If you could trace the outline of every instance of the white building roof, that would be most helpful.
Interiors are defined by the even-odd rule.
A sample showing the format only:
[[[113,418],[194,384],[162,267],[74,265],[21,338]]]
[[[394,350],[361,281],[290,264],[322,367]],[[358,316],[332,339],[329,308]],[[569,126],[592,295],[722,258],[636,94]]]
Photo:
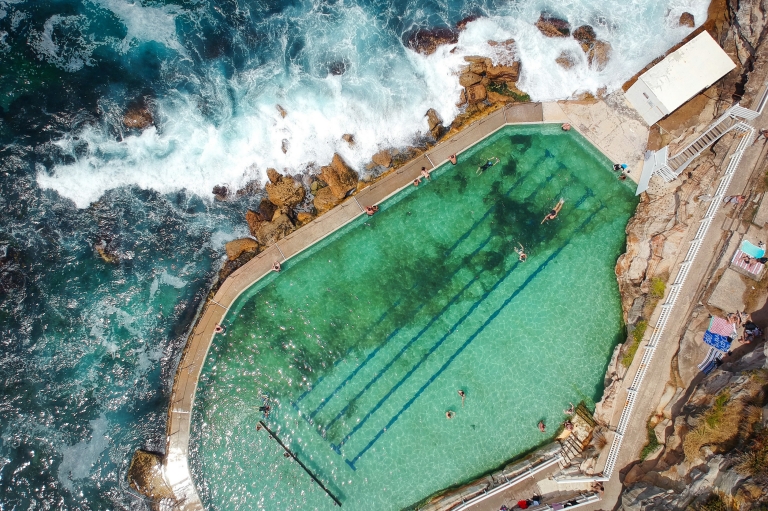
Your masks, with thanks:
[[[691,98],[708,87],[737,66],[706,30],[702,32],[680,48],[670,54],[649,70],[641,75],[626,93],[626,97],[650,125],[674,111]]]

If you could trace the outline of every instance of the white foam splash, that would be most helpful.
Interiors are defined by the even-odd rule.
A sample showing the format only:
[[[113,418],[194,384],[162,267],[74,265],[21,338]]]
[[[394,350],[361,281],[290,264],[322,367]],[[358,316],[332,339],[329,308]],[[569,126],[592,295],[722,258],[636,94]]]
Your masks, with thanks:
[[[91,438],[61,450],[63,458],[58,468],[58,477],[63,486],[73,492],[74,480],[83,479],[89,476],[93,468],[98,462],[101,455],[109,444],[108,432],[111,425],[103,413],[96,419],[89,422],[92,433]]]
[[[157,123],[162,129],[149,128],[142,133],[115,140],[109,126],[88,126],[57,141],[62,151],[71,155],[75,162],[37,173],[40,187],[54,189],[83,208],[95,201],[107,190],[131,184],[165,193],[184,188],[205,198],[216,184],[227,184],[235,188],[254,178],[262,178],[269,166],[291,174],[311,166],[328,164],[335,151],[362,173],[371,155],[383,148],[407,146],[427,130],[426,111],[434,107],[448,124],[460,111],[455,105],[460,91],[457,77],[467,55],[494,54],[487,41],[515,38],[523,69],[519,85],[535,100],[563,99],[584,91],[595,92],[602,87],[614,90],[643,66],[683,38],[692,29],[676,27],[680,12],[692,12],[699,23],[705,19],[708,0],[674,0],[653,3],[619,0],[605,0],[599,3],[574,0],[553,13],[568,19],[573,27],[592,24],[599,38],[609,42],[614,50],[607,66],[601,71],[591,68],[577,42],[571,38],[546,38],[533,25],[545,6],[541,1],[510,4],[504,12],[470,23],[451,54],[452,46],[441,47],[434,55],[424,56],[404,49],[378,20],[359,6],[342,6],[339,16],[325,22],[312,11],[295,23],[306,32],[307,48],[302,65],[271,62],[226,79],[215,65],[207,71],[199,98],[179,91],[157,100]],[[141,29],[139,21],[156,14],[120,0],[93,0],[113,11],[127,24],[129,38],[158,40],[174,49],[179,42],[169,28],[176,13],[166,10],[158,14],[158,29]],[[348,67],[342,76],[333,76],[322,70],[329,59],[342,59]],[[575,55],[576,65],[567,71],[553,62],[563,50]],[[340,138],[347,132],[355,135],[356,145],[352,148]],[[277,110],[278,103],[289,113],[284,119]],[[90,150],[84,156],[81,148],[84,141]],[[207,105],[206,115],[200,109],[201,101]]]

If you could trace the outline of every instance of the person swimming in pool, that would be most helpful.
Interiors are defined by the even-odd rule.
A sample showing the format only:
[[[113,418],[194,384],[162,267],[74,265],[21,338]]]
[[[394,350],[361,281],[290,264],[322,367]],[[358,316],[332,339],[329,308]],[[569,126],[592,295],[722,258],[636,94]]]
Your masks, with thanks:
[[[515,249],[516,253],[518,253],[520,262],[525,262],[527,259],[527,255],[524,250],[524,247],[519,242],[519,250],[516,246]]]
[[[564,203],[564,199],[560,198],[558,202],[550,212],[544,218],[541,223],[542,224],[548,221],[556,218],[562,207]]]
[[[546,427],[544,422],[542,419],[538,424],[538,428],[541,432],[545,432],[546,431]]]
[[[478,175],[480,174],[485,170],[491,167],[500,162],[499,158],[495,157],[491,157],[493,158],[488,159],[484,164],[478,167],[476,172]]]

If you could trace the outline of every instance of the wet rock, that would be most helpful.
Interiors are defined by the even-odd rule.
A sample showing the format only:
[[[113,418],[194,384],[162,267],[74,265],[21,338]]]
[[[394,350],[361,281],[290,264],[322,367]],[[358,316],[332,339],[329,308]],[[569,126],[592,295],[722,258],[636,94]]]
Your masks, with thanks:
[[[282,118],[284,118],[287,116],[287,112],[281,105],[277,104],[276,107]]]
[[[250,231],[253,236],[255,236],[260,226],[263,222],[271,221],[277,210],[277,206],[267,199],[261,200],[258,211],[248,210],[245,216]]]
[[[289,147],[289,143],[288,139],[283,139],[281,145],[281,149],[284,154],[287,154]]]
[[[459,78],[459,82],[462,87],[469,87],[477,83],[481,82],[483,77],[477,74],[468,71],[461,74]]]
[[[231,241],[225,244],[225,249],[228,260],[235,260],[242,254],[245,252],[257,252],[259,247],[258,242],[250,238],[243,238]]]
[[[446,130],[442,123],[443,122],[441,118],[437,112],[433,109],[429,109],[426,114],[428,121],[429,130],[434,139],[436,140],[440,139]]]
[[[345,134],[342,136],[342,140],[346,141],[350,146],[354,146],[355,144],[355,140],[353,135],[351,134]]]
[[[487,97],[487,93],[486,89],[482,84],[476,84],[466,89],[467,93],[467,99],[469,104],[473,104],[478,103],[484,101]]]
[[[330,75],[338,76],[343,75],[346,71],[347,67],[347,63],[342,60],[340,61],[335,61],[330,63],[328,67],[328,71]]]
[[[301,184],[290,177],[278,176],[270,176],[270,182],[265,186],[270,202],[279,207],[291,208],[299,204],[304,200],[306,192],[304,188]]]
[[[458,31],[462,31],[466,28],[468,24],[480,18],[480,16],[478,15],[470,15],[457,22],[456,27]]]
[[[686,26],[691,28],[695,28],[695,21],[694,17],[691,13],[687,12],[683,12],[679,19],[679,26]]]
[[[227,187],[223,185],[215,185],[212,191],[215,199],[221,201],[226,201],[229,193],[229,191]]]
[[[115,264],[119,263],[119,259],[118,255],[113,252],[108,246],[107,241],[101,240],[93,245],[93,247],[96,252],[103,261],[109,264]]]
[[[165,480],[163,473],[163,459],[162,455],[142,450],[137,450],[134,454],[128,469],[127,477],[130,487],[152,500],[158,502],[163,499],[174,499],[174,493]]]
[[[518,82],[520,70],[520,62],[515,62],[510,65],[498,65],[487,68],[486,73],[486,77],[494,81]]]
[[[490,58],[477,56],[467,56],[463,59],[469,63],[468,71],[475,74],[479,75],[483,75],[485,73],[486,69],[492,66],[492,62]]]
[[[341,200],[335,196],[329,186],[316,191],[313,203],[319,214],[321,214],[335,207]]]
[[[263,222],[260,224],[256,233],[256,237],[261,245],[266,246],[271,245],[293,231],[294,226],[290,218],[285,213],[279,212],[271,222]]]
[[[576,64],[576,60],[575,56],[571,53],[564,50],[555,60],[556,63],[565,69],[570,69]]]
[[[258,194],[261,190],[261,185],[259,180],[255,179],[247,182],[243,187],[237,190],[235,195],[238,197],[245,196],[250,196]]]
[[[123,118],[123,123],[127,128],[142,130],[153,124],[153,117],[148,107],[143,102],[128,108]]]
[[[565,20],[555,17],[548,13],[541,13],[540,17],[535,25],[546,37],[566,37],[570,35],[570,24]]]
[[[356,188],[358,179],[358,174],[346,164],[338,154],[335,154],[330,165],[322,167],[320,176],[323,181],[327,183],[331,191],[338,199],[342,199],[352,190]]]
[[[404,36],[404,43],[409,49],[425,55],[429,55],[435,52],[439,46],[447,44],[454,44],[458,42],[458,31],[450,28],[435,28],[431,29],[418,29]]]
[[[609,60],[612,49],[610,44],[604,41],[596,40],[592,44],[586,53],[589,65],[599,71],[603,70],[606,66]]]
[[[392,156],[389,151],[383,150],[378,152],[372,156],[372,161],[377,165],[387,168],[391,167],[392,161]]]
[[[572,36],[580,43],[590,44],[594,42],[597,38],[596,34],[592,26],[587,25],[583,25],[574,30]]]
[[[270,220],[274,216],[274,212],[278,209],[276,205],[267,199],[263,199],[259,205],[258,212],[261,218],[265,221]]]
[[[510,51],[514,50],[515,43],[515,39],[507,39],[509,40],[501,41],[502,42],[490,40],[486,43],[492,47],[505,47]]]
[[[267,171],[267,176],[270,182],[274,183],[275,184],[280,181],[280,180],[282,176],[281,175],[276,169],[272,168],[268,168]]]
[[[466,104],[467,104],[468,99],[467,101],[466,89],[462,89],[460,93],[459,101],[456,106],[462,106]]]

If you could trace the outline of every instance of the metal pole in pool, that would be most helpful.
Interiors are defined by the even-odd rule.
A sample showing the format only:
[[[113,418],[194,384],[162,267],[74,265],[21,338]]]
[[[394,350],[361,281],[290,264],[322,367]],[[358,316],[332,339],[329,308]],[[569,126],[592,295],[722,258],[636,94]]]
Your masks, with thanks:
[[[264,422],[260,420],[259,423],[270,435],[274,439],[275,439],[282,448],[294,459],[327,494],[334,501],[337,506],[341,507],[341,503],[323,484],[282,442],[275,433],[270,430]]]

